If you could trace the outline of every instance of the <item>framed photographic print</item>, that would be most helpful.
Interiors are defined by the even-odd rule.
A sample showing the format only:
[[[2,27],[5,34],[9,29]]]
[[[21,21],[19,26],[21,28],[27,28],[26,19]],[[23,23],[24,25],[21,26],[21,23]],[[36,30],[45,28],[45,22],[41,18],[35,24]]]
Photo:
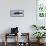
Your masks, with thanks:
[[[24,10],[10,10],[10,16],[13,17],[24,17]]]

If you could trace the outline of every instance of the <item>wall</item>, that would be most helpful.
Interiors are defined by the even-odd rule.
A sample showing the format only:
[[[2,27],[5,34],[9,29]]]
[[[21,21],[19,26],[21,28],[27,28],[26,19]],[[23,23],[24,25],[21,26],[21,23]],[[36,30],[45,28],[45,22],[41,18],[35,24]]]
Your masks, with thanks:
[[[6,30],[12,27],[14,27],[18,26],[19,28],[19,32],[30,32],[30,35],[32,35],[32,30],[30,26],[33,24],[36,24],[36,0],[0,0],[0,34],[2,34],[6,32],[11,32],[8,30]],[[24,17],[11,17],[10,14],[10,10],[19,10],[20,9],[24,10]]]

